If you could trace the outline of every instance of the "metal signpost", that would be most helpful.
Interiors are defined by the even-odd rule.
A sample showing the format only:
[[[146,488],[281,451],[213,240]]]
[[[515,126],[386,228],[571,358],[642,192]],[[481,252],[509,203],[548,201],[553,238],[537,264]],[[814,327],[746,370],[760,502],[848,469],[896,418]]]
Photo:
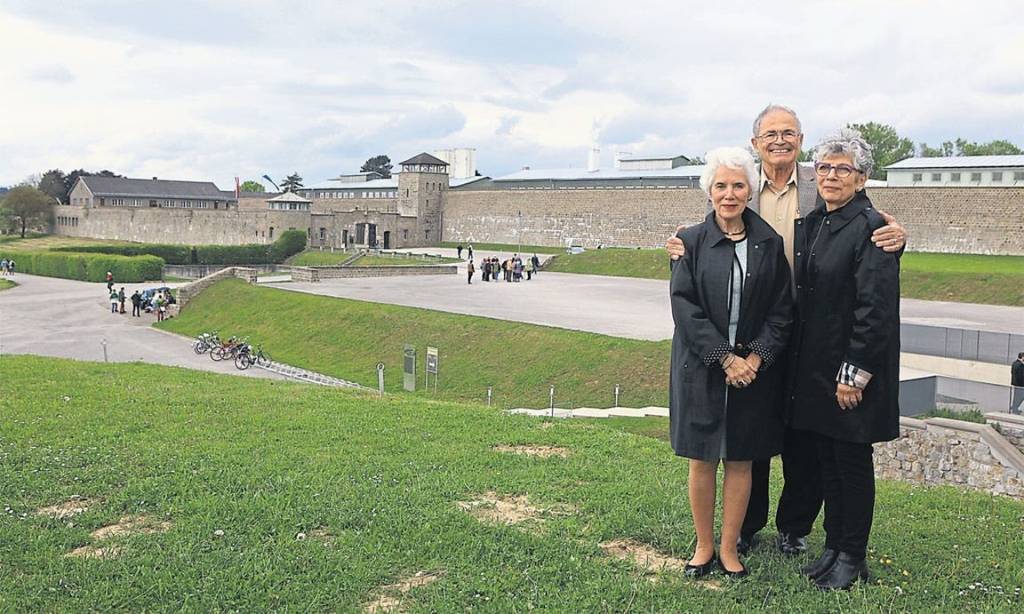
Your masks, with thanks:
[[[425,375],[425,389],[429,384],[429,375],[433,373],[434,379],[434,392],[437,393],[438,371],[438,349],[433,347],[428,346],[426,351],[427,353]]]
[[[384,374],[385,366],[383,362],[379,362],[377,365],[378,381],[378,388],[379,396],[382,397],[384,393]]]
[[[404,348],[403,375],[403,386],[406,391],[415,391],[416,379],[416,350],[414,346],[406,344]]]

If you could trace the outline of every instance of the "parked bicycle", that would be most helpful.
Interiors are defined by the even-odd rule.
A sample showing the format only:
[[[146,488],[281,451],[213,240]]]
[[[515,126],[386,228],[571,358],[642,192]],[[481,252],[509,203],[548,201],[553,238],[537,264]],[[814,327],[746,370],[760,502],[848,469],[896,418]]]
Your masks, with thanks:
[[[240,339],[235,336],[231,336],[228,341],[212,348],[210,351],[210,356],[212,360],[219,361],[235,357],[239,348],[242,344],[246,343],[247,339]]]
[[[202,354],[221,344],[217,331],[215,331],[211,333],[202,333],[197,336],[193,344],[193,349],[196,354]]]
[[[261,344],[254,349],[252,345],[246,343],[239,348],[234,360],[237,369],[244,370],[254,365],[258,365],[262,367],[268,366],[271,362],[271,358],[263,349]]]

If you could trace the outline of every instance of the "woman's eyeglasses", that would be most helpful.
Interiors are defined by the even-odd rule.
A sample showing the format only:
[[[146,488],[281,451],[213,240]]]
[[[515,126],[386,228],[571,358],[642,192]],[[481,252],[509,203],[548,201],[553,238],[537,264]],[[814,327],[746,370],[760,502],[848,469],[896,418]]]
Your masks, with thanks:
[[[834,169],[837,178],[848,178],[853,172],[863,172],[847,164],[834,165],[826,163],[818,163],[814,165],[814,169],[817,175],[821,177],[827,177]]]

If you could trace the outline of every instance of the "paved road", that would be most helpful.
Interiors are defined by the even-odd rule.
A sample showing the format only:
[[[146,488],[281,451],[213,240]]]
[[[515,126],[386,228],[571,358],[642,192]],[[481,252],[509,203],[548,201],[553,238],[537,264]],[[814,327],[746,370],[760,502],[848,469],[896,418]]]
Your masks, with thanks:
[[[467,282],[461,265],[457,276],[444,276],[344,279],[327,280],[317,283],[292,282],[266,284],[287,290],[423,308],[552,326],[645,340],[670,339],[673,331],[667,281],[544,272],[528,282],[513,283],[497,282],[483,283],[478,272],[471,286]],[[1005,332],[1024,333],[1024,308],[925,301],[905,299],[901,301],[902,321],[910,323]]]
[[[239,371],[230,363],[215,363],[205,355],[195,355],[187,339],[151,328],[154,316],[146,313],[141,318],[110,314],[105,284],[17,274],[15,281],[20,285],[0,292],[0,351],[4,354],[32,354],[86,360],[100,361],[104,359],[102,341],[106,339],[108,359],[113,362],[139,361],[237,375],[281,379],[278,375],[258,369]],[[125,285],[128,294],[143,285]]]

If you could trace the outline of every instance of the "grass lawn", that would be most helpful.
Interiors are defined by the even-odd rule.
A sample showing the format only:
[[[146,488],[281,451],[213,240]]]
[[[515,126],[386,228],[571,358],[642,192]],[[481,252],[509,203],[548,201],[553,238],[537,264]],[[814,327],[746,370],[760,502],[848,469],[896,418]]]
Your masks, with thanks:
[[[474,256],[486,255],[486,252],[503,252],[531,254],[533,253],[544,254],[558,254],[565,253],[565,248],[557,246],[546,246],[488,243],[464,242],[460,244],[465,248],[472,244],[474,251]],[[443,242],[438,245],[442,247],[456,249],[460,243],[456,242]]]
[[[314,386],[231,377],[142,364],[119,365],[4,356],[0,381],[0,503],[0,611],[361,611],[391,586],[420,572],[432,573],[403,596],[407,611],[710,612],[1020,612],[1021,561],[1024,556],[1024,503],[974,493],[880,482],[871,545],[871,583],[840,594],[821,594],[796,574],[809,557],[782,558],[765,543],[746,560],[753,576],[735,585],[715,577],[707,582],[688,581],[675,571],[646,575],[631,563],[604,555],[602,542],[631,539],[681,559],[694,547],[686,494],[686,462],[673,456],[665,443],[596,424],[507,416],[480,406],[462,406],[398,396],[382,400]],[[511,525],[485,520],[503,509],[458,505],[489,498],[517,502],[526,520]],[[531,457],[496,451],[502,445],[557,445],[567,457]],[[85,512],[62,520],[38,514],[39,509],[70,500]],[[809,538],[814,554],[823,546],[820,528]],[[773,471],[772,495],[777,497],[780,471]],[[96,557],[65,556],[81,547]],[[115,523],[128,533],[109,536]]]
[[[451,264],[463,262],[457,258],[440,257],[426,258],[414,256],[410,257],[400,256],[365,255],[353,263],[353,266],[369,266],[378,267],[401,266],[416,266],[442,264]]]
[[[306,250],[288,259],[286,264],[298,266],[327,266],[338,265],[353,256],[353,252],[347,252],[339,250],[334,252],[329,251],[311,250]]]
[[[0,248],[3,252],[12,251],[43,251],[59,247],[66,247],[80,245],[123,245],[131,243],[125,241],[105,240],[53,235],[39,235],[23,239],[14,237],[2,243]]]
[[[0,291],[8,289],[13,287],[16,285],[14,282],[7,279],[0,279]]]
[[[919,253],[909,252],[901,257],[901,291],[903,297],[930,300],[1024,306],[1024,257]],[[591,250],[575,255],[558,255],[544,270],[560,272],[658,279],[669,279],[669,269],[664,249],[644,250],[610,248],[599,250]]]
[[[498,406],[546,407],[549,399],[549,384],[556,384],[556,402],[560,407],[611,406],[616,383],[622,386],[621,404],[631,406],[666,405],[670,341],[647,342],[549,327],[398,306],[311,295],[250,285],[240,280],[226,280],[201,293],[178,317],[160,324],[160,328],[190,336],[213,329],[223,335],[248,335],[265,346],[273,358],[376,388],[376,364],[381,360],[387,367],[387,390],[400,391],[403,343],[414,344],[418,351],[418,386],[422,386],[426,345],[440,348],[439,397],[446,399],[483,401],[488,387],[492,385]]]

